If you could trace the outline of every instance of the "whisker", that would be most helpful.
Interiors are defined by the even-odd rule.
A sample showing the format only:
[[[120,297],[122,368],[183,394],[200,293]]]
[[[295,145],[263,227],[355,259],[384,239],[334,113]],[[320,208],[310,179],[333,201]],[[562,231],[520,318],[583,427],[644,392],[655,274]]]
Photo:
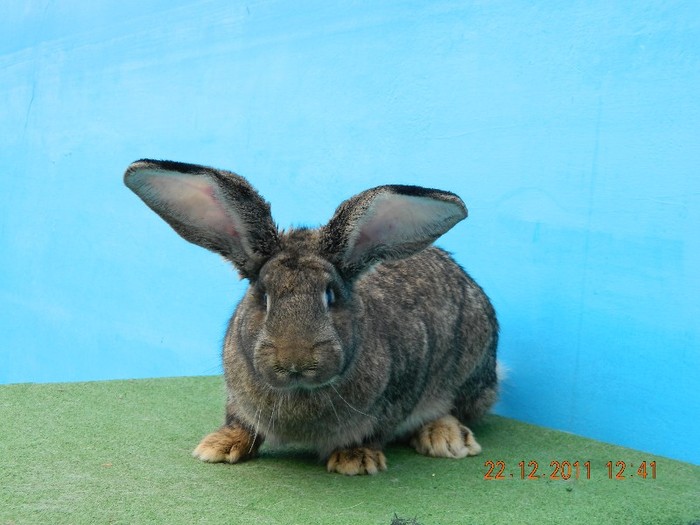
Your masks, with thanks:
[[[330,396],[328,393],[329,392],[324,392],[325,396],[329,403],[339,423],[341,422],[340,418],[337,412]]]
[[[270,413],[270,417],[268,423],[268,432],[272,433],[271,432],[274,427],[274,415],[275,411],[280,403],[280,402],[279,398],[277,401],[273,403]],[[269,388],[268,392],[271,397],[273,391]]]
[[[329,385],[343,402],[350,408],[356,412],[367,417],[373,418],[374,419],[378,419],[377,417],[363,412],[351,405],[348,401],[343,398],[336,388],[331,382]]]
[[[257,418],[253,439],[249,449],[248,454],[251,454],[253,450],[258,434],[260,422],[262,407],[260,407],[259,409],[258,407],[256,418]]]

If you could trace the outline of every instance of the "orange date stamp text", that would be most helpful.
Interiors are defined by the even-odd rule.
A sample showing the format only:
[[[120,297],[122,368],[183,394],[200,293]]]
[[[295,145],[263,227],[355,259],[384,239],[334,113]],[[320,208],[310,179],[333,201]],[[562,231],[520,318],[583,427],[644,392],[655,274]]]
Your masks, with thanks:
[[[491,481],[515,479],[524,480],[539,480],[543,479],[554,480],[590,480],[592,473],[599,472],[609,480],[623,480],[635,478],[655,480],[657,475],[657,466],[656,461],[640,461],[636,462],[610,461],[603,465],[593,465],[590,460],[584,461],[554,460],[547,463],[534,460],[523,460],[514,465],[510,465],[505,461],[486,460],[484,464],[486,471],[483,479]]]

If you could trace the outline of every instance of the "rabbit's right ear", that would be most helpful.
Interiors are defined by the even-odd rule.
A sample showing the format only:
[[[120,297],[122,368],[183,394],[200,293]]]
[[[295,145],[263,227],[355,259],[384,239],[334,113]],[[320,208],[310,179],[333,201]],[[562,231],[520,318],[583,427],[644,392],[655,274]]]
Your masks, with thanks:
[[[250,279],[256,277],[261,267],[278,249],[278,233],[271,216],[269,206],[245,179],[233,173],[202,166],[175,162],[144,159],[130,164],[124,176],[125,184],[180,234],[186,240],[221,254],[237,267],[242,277]]]

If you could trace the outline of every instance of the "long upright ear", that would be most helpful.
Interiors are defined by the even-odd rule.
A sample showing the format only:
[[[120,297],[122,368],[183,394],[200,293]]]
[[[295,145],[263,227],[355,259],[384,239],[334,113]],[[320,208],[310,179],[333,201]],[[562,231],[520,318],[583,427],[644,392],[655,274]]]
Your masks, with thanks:
[[[325,254],[341,271],[348,278],[354,278],[378,262],[405,258],[422,250],[468,215],[463,200],[453,193],[414,186],[390,185],[367,190],[351,198],[340,205],[332,218],[322,231],[322,241]]]
[[[144,159],[131,163],[124,176],[124,183],[180,234],[186,240],[221,254],[235,265],[243,277],[250,279],[255,277],[266,260],[278,249],[278,232],[272,220],[269,206],[247,181],[234,173],[202,166],[175,162]]]

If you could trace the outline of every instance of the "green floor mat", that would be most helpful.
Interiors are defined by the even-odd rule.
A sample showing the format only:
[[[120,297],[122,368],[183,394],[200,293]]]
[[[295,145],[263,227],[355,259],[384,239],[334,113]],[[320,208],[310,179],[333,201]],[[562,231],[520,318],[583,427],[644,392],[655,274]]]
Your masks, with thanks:
[[[388,471],[374,476],[349,477],[326,473],[323,465],[311,454],[263,447],[260,458],[240,465],[204,464],[189,455],[201,437],[220,425],[223,415],[224,389],[221,377],[184,378],[42,385],[28,384],[0,386],[0,524],[130,524],[134,523],[337,524],[507,524],[611,523],[687,525],[700,522],[700,467],[488,415],[474,430],[484,450],[480,456],[458,460],[426,458],[401,445],[387,448]]]

